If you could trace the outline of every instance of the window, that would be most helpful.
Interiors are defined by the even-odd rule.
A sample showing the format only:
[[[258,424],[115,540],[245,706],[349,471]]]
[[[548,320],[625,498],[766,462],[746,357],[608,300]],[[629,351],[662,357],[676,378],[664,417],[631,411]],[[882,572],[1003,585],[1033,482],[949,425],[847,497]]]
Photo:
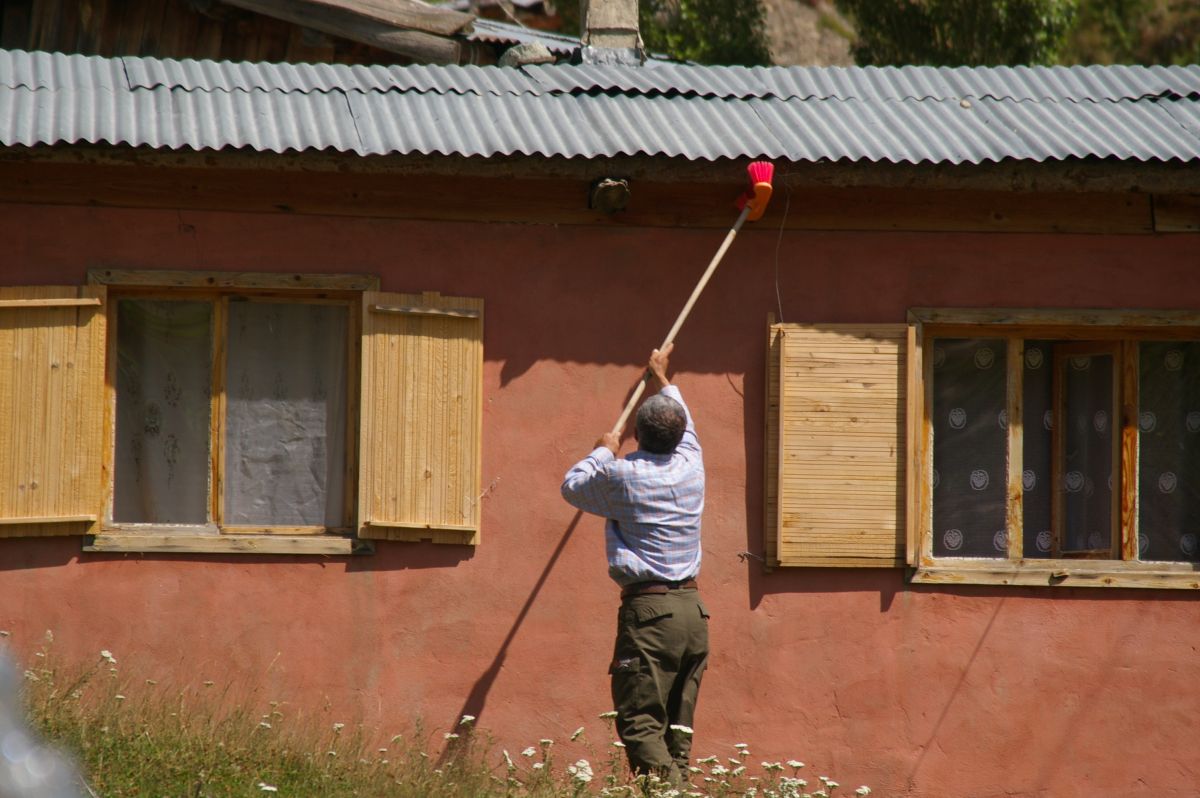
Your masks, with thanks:
[[[889,565],[888,559],[901,552],[915,582],[1200,588],[1200,315],[1182,312],[953,310],[913,310],[907,324],[870,328],[841,325],[773,325],[767,432],[778,440],[768,444],[768,557],[773,565]]]
[[[94,271],[89,287],[0,290],[0,345],[14,354],[8,381],[0,381],[0,401],[7,401],[11,456],[0,467],[17,489],[0,500],[0,535],[89,533],[91,551],[202,551],[349,554],[361,539],[428,540],[450,543],[477,543],[482,357],[482,301],[437,295],[376,293],[377,279],[350,275],[293,275]]]

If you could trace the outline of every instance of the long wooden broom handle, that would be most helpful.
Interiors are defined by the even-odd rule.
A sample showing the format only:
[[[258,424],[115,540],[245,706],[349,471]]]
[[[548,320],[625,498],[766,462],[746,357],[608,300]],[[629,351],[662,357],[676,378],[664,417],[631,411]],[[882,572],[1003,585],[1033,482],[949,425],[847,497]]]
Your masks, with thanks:
[[[673,341],[711,277],[746,220],[751,210],[750,203],[746,203],[739,216],[698,282],[688,300],[659,348],[660,351]],[[647,371],[635,389],[611,432],[619,436],[623,430],[633,410],[643,393],[651,374]]]

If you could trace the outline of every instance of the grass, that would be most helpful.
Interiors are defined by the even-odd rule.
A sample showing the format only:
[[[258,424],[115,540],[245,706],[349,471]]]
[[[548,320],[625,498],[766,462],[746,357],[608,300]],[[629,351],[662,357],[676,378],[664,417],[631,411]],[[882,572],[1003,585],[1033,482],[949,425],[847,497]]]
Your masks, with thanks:
[[[712,756],[699,760],[692,769],[691,784],[675,790],[665,783],[633,779],[627,772],[619,743],[605,743],[598,753],[582,727],[557,747],[549,738],[514,753],[497,749],[468,715],[454,731],[429,736],[419,730],[380,744],[369,731],[305,717],[274,701],[259,707],[210,682],[177,688],[125,675],[110,652],[102,652],[95,662],[73,667],[59,666],[51,660],[50,637],[25,674],[23,695],[29,723],[37,733],[74,757],[80,766],[83,793],[103,798],[145,797],[194,798],[261,796],[436,798],[581,798],[585,796],[667,798],[702,797],[796,798],[834,796],[840,787],[824,776],[811,789],[799,775],[802,762],[764,763],[756,774],[750,773],[748,745],[737,746],[725,759]],[[605,739],[613,739],[612,713],[603,714]],[[426,752],[432,741],[447,750],[439,755]],[[568,747],[575,753],[558,762],[556,753]]]

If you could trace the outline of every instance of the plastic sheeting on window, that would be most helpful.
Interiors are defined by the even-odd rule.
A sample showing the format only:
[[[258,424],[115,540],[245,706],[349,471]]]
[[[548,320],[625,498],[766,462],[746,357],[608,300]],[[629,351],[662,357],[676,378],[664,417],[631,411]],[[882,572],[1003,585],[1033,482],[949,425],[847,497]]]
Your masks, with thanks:
[[[1109,550],[1112,545],[1112,494],[1115,469],[1113,460],[1112,437],[1119,426],[1112,417],[1114,404],[1113,387],[1114,357],[1104,354],[1089,355],[1067,355],[1063,368],[1065,399],[1065,421],[1061,495],[1064,502],[1062,547],[1065,552]]]
[[[117,305],[117,397],[113,521],[128,523],[203,524],[209,520],[208,505],[210,473],[210,407],[212,360],[212,315],[210,303],[123,299]]]
[[[1004,339],[937,339],[933,348],[933,535],[933,555],[940,557],[1002,558],[1007,556],[1006,509],[1007,456],[1006,377],[1007,343]]]
[[[229,306],[225,473],[225,524],[240,525],[342,526],[345,522],[344,476],[346,436],[347,307],[339,305],[234,301]]]
[[[1139,466],[1138,483],[1139,505],[1139,558],[1143,560],[1172,561],[1200,561],[1200,398],[1200,342],[1145,342],[1140,345],[1139,370]]]

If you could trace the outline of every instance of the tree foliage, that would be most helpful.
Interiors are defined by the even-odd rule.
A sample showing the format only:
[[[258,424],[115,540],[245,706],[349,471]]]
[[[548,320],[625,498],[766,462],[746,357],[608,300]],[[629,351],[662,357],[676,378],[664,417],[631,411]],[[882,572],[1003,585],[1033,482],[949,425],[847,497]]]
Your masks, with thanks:
[[[858,36],[853,48],[856,61],[859,65],[921,64],[943,66],[1021,64],[1044,64],[1056,62],[1075,17],[1077,0],[839,0],[838,7],[854,20]]]
[[[646,50],[665,54],[672,58],[706,64],[734,65],[763,65],[771,63],[765,32],[765,10],[760,0],[643,0],[639,5],[639,23]]]
[[[1076,24],[1070,33],[1061,59],[1062,63],[1099,63],[1184,64],[1200,62],[1200,2],[1181,0],[1080,0]]]

